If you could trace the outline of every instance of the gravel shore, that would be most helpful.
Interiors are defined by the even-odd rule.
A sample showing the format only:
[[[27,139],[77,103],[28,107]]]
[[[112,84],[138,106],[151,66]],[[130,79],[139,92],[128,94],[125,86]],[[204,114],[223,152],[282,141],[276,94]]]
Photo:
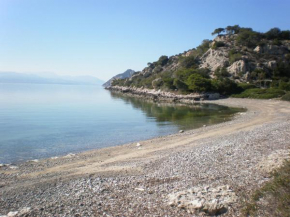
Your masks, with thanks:
[[[17,216],[194,216],[210,215],[204,208],[193,208],[196,204],[185,205],[187,195],[174,197],[174,194],[181,195],[187,194],[205,203],[209,194],[221,186],[227,186],[227,191],[236,199],[227,202],[226,207],[219,208],[221,216],[240,216],[244,198],[257,188],[270,179],[269,172],[282,164],[281,159],[287,158],[290,145],[290,103],[272,100],[230,99],[211,101],[211,103],[248,108],[247,112],[237,114],[232,121],[167,136],[129,144],[60,157],[27,162],[17,165],[0,165],[0,215]],[[170,201],[171,197],[184,200],[175,203]],[[215,208],[223,202],[221,198],[217,198]],[[218,197],[222,197],[225,192],[218,192]],[[206,189],[203,193],[199,193],[197,189]]]

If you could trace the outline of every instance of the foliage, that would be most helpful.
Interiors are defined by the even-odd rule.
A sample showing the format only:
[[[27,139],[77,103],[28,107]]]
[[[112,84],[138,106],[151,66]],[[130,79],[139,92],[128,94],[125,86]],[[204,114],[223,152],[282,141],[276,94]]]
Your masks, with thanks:
[[[210,90],[211,86],[211,84],[210,79],[205,78],[199,74],[197,73],[193,73],[195,74],[190,75],[186,81],[187,86],[188,84],[188,89],[193,91],[194,92],[204,92]]]
[[[162,55],[164,56],[161,56],[157,62],[157,65],[162,66],[166,65],[169,59],[168,60],[168,56]]]
[[[238,86],[240,88],[244,91],[244,90],[257,88],[255,85],[247,83],[239,83]]]
[[[158,73],[162,71],[164,69],[159,65],[157,66],[153,69],[153,73],[157,74]]]
[[[220,41],[218,41],[214,43],[212,47],[214,49],[216,49],[220,47],[224,47],[225,45],[225,43]]]
[[[271,40],[277,39],[278,40],[289,40],[290,38],[290,31],[282,31],[278,28],[276,27],[269,30],[269,31],[264,34],[266,39]]]
[[[172,77],[170,72],[164,72],[162,75],[163,87],[166,89],[172,90],[175,89],[174,84],[173,85],[174,79]]]
[[[161,88],[162,84],[163,86],[163,80],[160,78],[156,79],[152,81],[152,86],[154,89],[158,89]]]
[[[196,68],[197,66],[198,61],[197,61],[196,57],[195,57],[191,55],[187,57],[181,57],[179,61],[180,61],[180,63],[181,67],[188,68]]]
[[[254,192],[249,201],[247,201],[243,210],[243,214],[246,216],[255,216],[259,210],[263,211],[263,215],[268,216],[268,215],[275,216],[290,216],[290,161],[285,161],[284,165],[272,174],[273,178],[262,187]],[[264,203],[258,203],[262,199]]]
[[[284,96],[283,95],[281,99],[285,101],[290,101],[290,93],[286,93]]]
[[[286,93],[284,91],[276,88],[263,89],[257,88],[253,88],[255,89],[247,89],[243,92],[239,94],[235,94],[231,96],[237,98],[249,98],[262,99],[266,99],[277,98],[282,96]]]
[[[201,45],[200,45],[194,49],[193,48],[192,53],[191,55],[195,57],[200,57],[205,53],[207,52],[210,47],[210,43],[213,41],[206,39],[202,41]]]
[[[251,81],[256,80],[262,80],[266,78],[267,77],[265,71],[261,70],[263,69],[256,68],[255,70],[250,73],[249,78]]]
[[[274,69],[273,74],[276,79],[279,78],[284,78],[282,77],[290,78],[290,63],[289,65],[290,61],[288,59],[287,62],[280,61],[277,63],[277,67]]]
[[[229,60],[230,64],[231,64],[237,61],[242,59],[242,54],[237,51],[238,50],[233,49],[229,51]]]
[[[218,34],[218,35],[226,30],[223,28],[218,28],[214,30],[211,34],[213,35]]]
[[[290,91],[290,82],[288,82],[280,81],[279,84],[279,89],[287,91]]]
[[[227,34],[231,35],[232,34],[238,34],[241,28],[240,29],[239,25],[235,25],[233,26],[227,26],[225,30],[226,30]]]
[[[241,88],[233,81],[228,78],[223,78],[221,79],[215,79],[211,80],[212,91],[217,92],[223,95],[230,95],[234,93],[238,93],[241,92]]]
[[[219,67],[215,70],[214,75],[218,78],[222,78],[229,77],[230,75],[230,74],[225,67]]]
[[[262,34],[251,30],[246,29],[242,29],[238,35],[236,39],[238,45],[246,46],[250,48],[253,48],[257,46],[262,38]]]

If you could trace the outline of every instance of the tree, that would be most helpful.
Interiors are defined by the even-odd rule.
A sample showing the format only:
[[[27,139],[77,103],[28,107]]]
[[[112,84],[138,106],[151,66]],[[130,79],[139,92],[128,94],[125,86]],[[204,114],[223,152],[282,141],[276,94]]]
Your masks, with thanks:
[[[159,63],[157,64],[163,66],[167,64],[165,63],[167,63],[169,59],[167,58],[169,57],[164,55],[160,57],[157,63]]]
[[[203,77],[199,74],[195,73],[188,77],[186,84],[188,85],[188,89],[191,90],[195,92],[204,92],[210,90],[211,86],[210,79],[207,79]]]
[[[215,31],[210,34],[214,35],[216,34],[221,35],[219,34],[225,31],[225,29],[223,28],[218,28],[214,30]]]
[[[231,35],[232,34],[238,34],[240,30],[241,29],[239,25],[236,25],[232,26],[227,26],[226,29],[227,34]]]
[[[276,27],[269,30],[269,31],[265,33],[266,38],[270,40],[273,39],[279,38],[279,36],[281,32],[282,31],[278,28]]]

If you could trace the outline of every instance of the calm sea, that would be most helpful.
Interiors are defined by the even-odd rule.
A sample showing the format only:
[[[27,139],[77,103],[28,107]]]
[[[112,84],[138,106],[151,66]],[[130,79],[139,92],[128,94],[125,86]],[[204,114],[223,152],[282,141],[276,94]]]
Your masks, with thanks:
[[[191,107],[184,106],[157,104],[138,99],[111,93],[99,86],[35,84],[0,84],[0,163],[12,163],[67,154],[72,153],[122,144],[169,134],[176,133],[180,130],[190,129],[221,122],[228,120],[237,112],[242,110],[214,105],[199,105]]]

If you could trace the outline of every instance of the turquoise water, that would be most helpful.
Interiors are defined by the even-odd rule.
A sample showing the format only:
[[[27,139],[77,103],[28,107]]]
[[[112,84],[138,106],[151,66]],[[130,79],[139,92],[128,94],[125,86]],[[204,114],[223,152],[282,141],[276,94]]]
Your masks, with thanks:
[[[177,133],[180,129],[184,130],[221,122],[230,119],[234,113],[241,110],[214,105],[196,106],[192,107],[157,104],[135,98],[125,97],[119,94],[114,94],[97,86],[65,85],[9,84],[0,84],[0,163],[10,163],[54,156],[117,145],[174,133]]]

